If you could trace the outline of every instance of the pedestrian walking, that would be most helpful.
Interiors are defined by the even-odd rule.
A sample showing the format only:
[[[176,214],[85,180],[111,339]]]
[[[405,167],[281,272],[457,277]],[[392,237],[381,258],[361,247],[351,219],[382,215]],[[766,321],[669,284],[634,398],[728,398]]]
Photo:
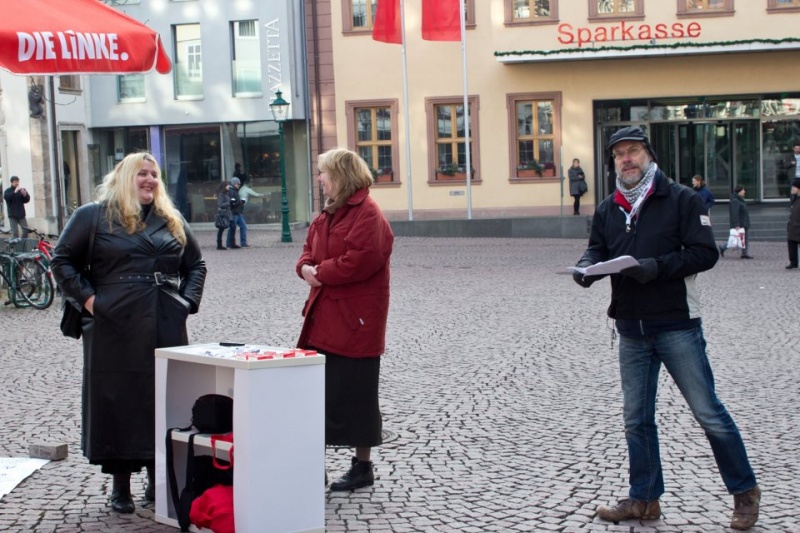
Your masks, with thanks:
[[[303,312],[305,319],[298,344],[300,348],[314,349],[326,355],[325,377],[325,441],[327,445],[355,447],[350,469],[330,486],[331,491],[344,491],[372,485],[374,478],[371,448],[382,444],[382,422],[378,394],[381,355],[384,351],[389,302],[390,262],[394,238],[390,226],[377,204],[369,195],[372,177],[369,165],[353,151],[334,149],[320,155],[318,161],[319,181],[326,199],[323,211],[311,224],[296,271],[311,287]]]
[[[750,225],[750,221],[748,209],[744,199],[746,191],[742,185],[736,185],[734,192],[731,196],[729,209],[730,215],[729,224],[731,229],[744,230],[744,237],[741,248],[741,259],[754,259],[748,252],[750,237],[749,233]],[[728,242],[718,246],[720,254],[724,257],[725,252],[729,247]]]
[[[215,218],[215,225],[217,229],[216,246],[217,250],[228,250],[222,243],[223,234],[226,229],[230,229],[232,218],[231,205],[229,191],[230,187],[229,183],[222,181],[218,187],[216,192],[217,206],[217,212]]]
[[[787,226],[787,236],[789,263],[785,268],[788,269],[798,269],[798,247],[800,247],[800,178],[797,178],[792,181],[791,187],[790,204],[790,214]]]
[[[692,177],[692,187],[701,198],[708,213],[710,216],[711,209],[715,203],[715,199],[713,195],[707,187],[704,178],[700,175],[696,175]]]
[[[609,163],[616,171],[616,191],[599,204],[594,214],[588,248],[576,265],[584,267],[626,255],[633,256],[639,264],[611,275],[611,304],[608,311],[619,334],[619,355],[625,435],[628,447],[630,489],[627,497],[612,507],[601,506],[596,513],[601,519],[614,522],[633,519],[654,520],[661,516],[659,499],[665,491],[656,422],[657,387],[662,363],[671,375],[709,441],[723,481],[735,501],[730,526],[745,531],[757,522],[760,502],[760,491],[737,426],[716,394],[713,375],[706,353],[696,283],[697,273],[712,269],[718,258],[711,226],[701,199],[687,188],[672,182],[658,167],[655,154],[645,133],[639,127],[626,127],[613,134],[608,145]],[[587,288],[600,278],[574,273],[574,281]]]
[[[26,216],[25,204],[29,202],[31,198],[26,189],[20,186],[20,180],[18,176],[11,176],[10,181],[10,186],[4,192],[4,197],[7,207],[7,215],[9,220],[12,237],[18,237],[27,238],[29,232],[21,228],[28,228]]]
[[[84,457],[114,479],[109,503],[116,513],[133,513],[135,506],[130,490],[130,475],[146,467],[148,482],[144,496],[149,502],[155,499],[154,465],[155,461],[155,348],[188,345],[186,322],[188,315],[198,312],[207,269],[197,241],[164,189],[158,165],[152,155],[141,152],[126,156],[104,179],[98,190],[98,202],[79,207],[70,218],[59,239],[51,265],[56,281],[65,295],[82,305],[83,372],[82,447]],[[94,244],[89,242],[94,227]]]
[[[243,207],[244,203],[240,197],[238,191],[241,186],[241,179],[234,177],[230,181],[230,185],[228,192],[230,199],[230,205],[232,217],[227,237],[227,247],[232,249],[245,248],[249,247],[247,240],[247,227],[243,215]],[[235,244],[235,240],[236,226],[238,226],[240,231],[240,240],[241,246]]]
[[[585,174],[580,165],[580,160],[576,158],[572,160],[572,164],[568,171],[569,184],[570,194],[573,198],[573,215],[580,215],[580,198],[588,189],[585,179]]]

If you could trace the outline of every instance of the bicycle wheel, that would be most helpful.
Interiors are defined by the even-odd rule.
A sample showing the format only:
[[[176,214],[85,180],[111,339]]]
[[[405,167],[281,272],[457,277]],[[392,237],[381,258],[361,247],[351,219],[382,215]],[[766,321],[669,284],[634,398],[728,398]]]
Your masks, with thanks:
[[[18,266],[16,283],[18,296],[36,309],[46,309],[52,304],[54,297],[54,289],[52,280],[48,274],[47,270],[37,256],[16,259],[19,266]]]

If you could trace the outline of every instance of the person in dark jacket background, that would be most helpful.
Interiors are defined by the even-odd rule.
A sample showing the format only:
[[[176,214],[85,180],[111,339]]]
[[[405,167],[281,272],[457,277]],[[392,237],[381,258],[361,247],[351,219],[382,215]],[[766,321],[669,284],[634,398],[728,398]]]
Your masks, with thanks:
[[[741,255],[741,259],[754,259],[748,252],[750,237],[749,233],[750,225],[750,221],[748,209],[744,199],[746,191],[742,185],[736,185],[734,192],[731,196],[729,208],[730,216],[729,224],[731,229],[745,229],[745,234]],[[724,254],[727,249],[727,242],[719,246],[719,252],[724,258]]]
[[[639,127],[626,127],[613,134],[609,143],[610,165],[615,166],[617,190],[597,206],[593,219],[588,247],[576,266],[586,267],[625,255],[635,258],[638,264],[611,275],[611,303],[608,310],[619,334],[619,356],[625,435],[628,447],[630,489],[628,497],[612,507],[601,506],[596,513],[601,519],[616,522],[633,519],[654,520],[661,516],[659,498],[665,492],[656,421],[657,388],[662,364],[671,375],[710,442],[721,476],[730,494],[734,495],[734,510],[730,524],[733,529],[747,530],[757,521],[761,494],[737,426],[716,395],[713,374],[706,353],[696,283],[697,274],[712,268],[718,259],[710,221],[701,199],[688,188],[672,182],[658,168],[655,154],[645,133]],[[600,278],[576,272],[573,277],[578,284],[587,288]]]
[[[228,250],[222,243],[223,232],[227,229],[230,231],[230,226],[232,221],[231,200],[229,193],[230,185],[226,182],[222,181],[218,187],[216,192],[217,206],[217,214],[223,213],[229,221],[227,227],[218,227],[216,241],[216,246],[217,250]]]
[[[377,204],[369,195],[372,177],[369,167],[354,151],[335,149],[319,155],[319,181],[326,199],[323,211],[311,224],[296,271],[311,287],[303,312],[305,319],[298,344],[300,348],[314,349],[326,355],[325,376],[325,440],[327,445],[355,447],[349,471],[331,484],[331,491],[346,491],[374,484],[371,448],[382,444],[382,420],[378,397],[380,362],[384,349],[389,304],[390,260],[394,239],[390,226]]]
[[[791,187],[790,204],[790,215],[787,227],[787,239],[788,245],[789,263],[785,269],[798,269],[798,247],[800,247],[800,178],[797,178],[792,181]]]
[[[20,237],[27,238],[29,232],[21,229],[23,227],[27,228],[26,212],[24,204],[29,202],[31,198],[26,189],[19,186],[20,182],[19,177],[15,176],[11,176],[10,181],[10,186],[4,192],[4,199],[7,205],[7,215],[9,220],[12,237]]]
[[[713,195],[707,187],[704,178],[700,175],[696,175],[692,177],[692,187],[701,198],[706,208],[708,214],[710,215],[711,209],[715,203]]]
[[[196,239],[165,191],[156,160],[148,152],[127,155],[104,179],[98,190],[98,202],[82,206],[73,213],[59,238],[51,265],[56,281],[64,294],[82,306],[83,372],[82,451],[91,464],[100,465],[102,472],[113,475],[111,508],[118,513],[133,513],[135,507],[130,490],[130,475],[146,466],[148,481],[144,497],[151,502],[155,499],[154,467],[155,457],[155,348],[189,344],[186,326],[187,315],[198,312],[206,274],[206,266]],[[90,229],[97,222],[91,257],[87,259]]]
[[[568,171],[570,195],[574,198],[573,207],[573,215],[580,215],[580,199],[583,194],[581,182],[583,182],[583,186],[586,186],[585,178],[585,174],[580,165],[580,160],[576,158],[572,160],[572,164]]]
[[[232,216],[227,238],[227,248],[237,249],[241,247],[245,248],[249,247],[247,240],[247,228],[243,214],[243,209],[244,203],[241,199],[238,192],[241,185],[241,179],[234,177],[230,180],[230,186],[228,190],[231,212]],[[240,232],[240,240],[241,246],[235,244],[235,238],[236,226],[239,226]]]

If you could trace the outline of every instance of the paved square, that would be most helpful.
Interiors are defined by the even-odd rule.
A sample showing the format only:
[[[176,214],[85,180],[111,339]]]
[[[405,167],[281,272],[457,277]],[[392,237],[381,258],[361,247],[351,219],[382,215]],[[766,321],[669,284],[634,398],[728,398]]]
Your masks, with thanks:
[[[326,531],[410,532],[414,531],[725,532],[733,502],[719,478],[708,444],[668,375],[661,375],[658,412],[666,486],[662,520],[615,525],[597,521],[593,510],[627,494],[627,472],[616,349],[605,314],[610,292],[605,280],[586,291],[558,272],[578,260],[586,240],[544,239],[452,239],[398,238],[392,260],[392,293],[386,354],[382,362],[381,398],[385,429],[398,437],[374,451],[377,479],[374,487],[327,495]],[[800,532],[797,498],[800,493],[800,359],[800,271],[786,271],[786,243],[752,243],[753,262],[727,256],[711,271],[700,275],[706,339],[720,397],[739,425],[764,494],[758,532]],[[133,482],[137,513],[117,516],[106,505],[111,480],[85,461],[80,450],[81,343],[60,336],[58,301],[47,311],[0,308],[0,456],[26,457],[31,442],[68,442],[69,458],[46,464],[0,501],[0,532],[173,532],[178,530],[155,523],[143,499],[143,473]],[[293,272],[305,232],[294,232],[295,243],[281,244],[277,231],[251,230],[251,249],[215,251],[215,232],[198,231],[209,269],[202,309],[189,320],[191,342],[241,341],[293,346],[300,330],[307,287]],[[333,478],[350,466],[348,450],[328,450],[326,467]]]

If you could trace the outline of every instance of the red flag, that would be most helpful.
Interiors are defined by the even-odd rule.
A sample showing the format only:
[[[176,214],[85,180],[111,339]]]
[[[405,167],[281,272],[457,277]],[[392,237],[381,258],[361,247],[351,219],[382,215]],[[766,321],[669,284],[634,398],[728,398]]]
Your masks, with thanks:
[[[422,0],[422,38],[426,40],[437,41],[461,41],[460,5],[458,3],[464,0]]]
[[[400,11],[401,5],[401,0],[379,0],[373,26],[372,36],[373,40],[389,43],[398,44],[402,44],[401,23],[401,15]]]

